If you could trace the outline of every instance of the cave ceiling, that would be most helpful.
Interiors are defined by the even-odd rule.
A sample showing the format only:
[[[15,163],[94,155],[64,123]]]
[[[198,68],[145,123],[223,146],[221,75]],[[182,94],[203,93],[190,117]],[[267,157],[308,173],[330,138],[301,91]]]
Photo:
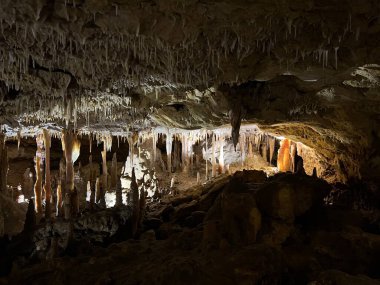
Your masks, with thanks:
[[[348,171],[356,172],[365,159],[377,152],[374,147],[380,134],[379,122],[380,118],[379,90],[380,84],[380,2],[372,0],[355,1],[247,0],[226,1],[206,0],[154,0],[150,1],[64,0],[1,0],[0,7],[0,122],[7,131],[14,132],[23,128],[43,126],[53,128],[72,126],[79,131],[136,131],[157,126],[191,129],[216,127],[228,123],[237,114],[245,122],[258,124],[263,130],[300,141],[318,150],[323,157]]]

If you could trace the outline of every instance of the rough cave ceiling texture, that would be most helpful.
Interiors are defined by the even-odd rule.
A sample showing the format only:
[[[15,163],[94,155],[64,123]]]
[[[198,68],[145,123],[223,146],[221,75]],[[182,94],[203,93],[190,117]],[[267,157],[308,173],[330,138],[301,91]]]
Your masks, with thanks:
[[[110,129],[137,130],[156,125],[185,128],[210,128],[230,122],[229,115],[243,117],[243,121],[256,123],[264,130],[298,140],[316,149],[327,163],[334,166],[341,180],[362,175],[368,178],[375,178],[380,170],[380,161],[376,147],[380,132],[379,124],[380,116],[379,92],[380,62],[380,2],[375,0],[243,0],[229,1],[207,0],[148,0],[144,1],[122,0],[1,0],[0,29],[0,122],[16,129],[20,125],[37,125],[47,122],[63,126],[71,121],[79,129]]]

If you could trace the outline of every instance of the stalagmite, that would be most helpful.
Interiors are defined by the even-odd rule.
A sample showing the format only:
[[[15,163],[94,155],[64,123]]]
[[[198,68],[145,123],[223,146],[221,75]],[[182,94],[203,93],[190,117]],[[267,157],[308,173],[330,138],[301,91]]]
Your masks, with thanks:
[[[280,144],[280,148],[278,152],[277,166],[279,171],[284,172],[290,171],[291,170],[291,166],[290,147],[290,141],[287,139],[283,139]]]
[[[144,182],[143,180],[142,186],[140,190],[139,210],[139,219],[138,226],[140,227],[142,226],[145,215],[146,201],[146,196],[144,188]]]
[[[74,133],[70,131],[66,130],[62,131],[62,148],[64,152],[66,163],[65,162],[66,168],[66,173],[65,190],[68,191],[73,191],[74,189],[74,169],[73,165],[74,163],[72,158],[73,154],[74,134]]]
[[[100,178],[98,177],[96,178],[95,193],[96,194],[95,201],[97,203],[99,203],[101,199],[101,193]]]
[[[57,194],[56,211],[56,217],[61,216],[62,210],[62,204],[63,200],[62,199],[63,195],[62,190],[62,184],[58,184],[57,189]]]
[[[74,215],[74,218],[79,212],[79,197],[77,188],[74,188],[74,189],[71,193],[70,197],[71,201],[70,200],[72,215]]]
[[[219,170],[221,174],[224,174],[225,173],[224,156],[224,141],[223,137],[220,141],[220,148],[219,165]]]
[[[116,191],[117,181],[117,157],[115,152],[113,155],[111,166],[111,181],[110,190],[112,191]]]
[[[4,138],[5,140],[5,136],[4,135],[0,133],[0,192],[4,193],[6,191],[7,183],[8,163],[7,149],[6,148]]]
[[[197,172],[197,183],[199,186],[200,182],[200,174],[201,173]]]
[[[136,180],[135,171],[133,167],[132,169],[132,174],[131,181],[130,190],[132,193],[132,219],[132,236],[135,236],[137,232],[139,219],[139,212],[140,208],[139,197],[139,193],[138,186]]]
[[[33,199],[29,199],[29,201],[24,224],[23,233],[28,233],[33,232],[34,229],[36,225],[36,218],[34,201]]]
[[[295,173],[304,175],[305,173],[303,162],[303,161],[302,157],[298,157],[297,162],[296,168],[295,169]]]
[[[45,182],[44,186],[45,196],[45,217],[46,219],[50,219],[51,215],[51,186],[50,165],[50,156],[51,138],[50,134],[47,129],[44,129],[43,131],[45,150]]]
[[[296,163],[297,149],[295,144],[293,143],[291,143],[290,148],[290,160],[291,158],[290,162],[291,168],[290,166],[290,171],[295,172],[296,170]]]
[[[41,160],[40,156],[36,156],[35,161],[36,180],[34,188],[35,200],[35,208],[37,215],[37,220],[39,221],[41,217],[42,213],[42,185],[41,168],[40,163],[41,165]]]
[[[318,177],[317,172],[317,171],[316,167],[313,168],[312,177],[317,178]]]
[[[65,161],[63,158],[60,160],[59,169],[59,180],[57,190],[57,195],[56,214],[58,216],[62,216],[63,214],[63,206],[64,198],[66,193],[65,188],[66,190],[66,168]]]
[[[74,163],[79,156],[80,150],[80,143],[72,131],[62,130],[62,148],[64,152],[66,161],[66,173],[65,194],[65,198],[64,203],[69,202],[70,204],[73,200],[69,197],[68,199],[67,196],[73,194],[74,190]],[[78,207],[75,203],[71,208],[74,212],[69,216],[76,216]],[[65,217],[67,208],[65,204]],[[75,202],[78,199],[74,199]]]
[[[66,193],[64,199],[64,216],[66,220],[70,220],[71,216],[71,193]]]
[[[33,175],[29,168],[27,168],[23,175],[23,183],[22,190],[24,195],[26,199],[30,199],[33,195]]]
[[[21,131],[20,129],[17,133],[17,146],[19,152],[21,140]]]
[[[241,158],[241,165],[243,166],[245,162],[246,158],[246,136],[244,132],[243,134],[241,134],[239,142],[240,142]]]
[[[90,155],[89,158],[90,178],[89,176],[90,192],[90,199],[89,201],[90,209],[92,209],[94,208],[95,198],[95,193],[97,181],[96,177],[96,173],[92,160],[92,155]]]
[[[106,148],[106,144],[104,142],[104,148],[102,152],[101,151],[102,159],[102,171],[103,169],[102,178],[102,190],[101,195],[102,193],[102,199],[100,200],[104,200],[105,194],[108,190],[108,174],[107,161],[106,156],[107,152]]]

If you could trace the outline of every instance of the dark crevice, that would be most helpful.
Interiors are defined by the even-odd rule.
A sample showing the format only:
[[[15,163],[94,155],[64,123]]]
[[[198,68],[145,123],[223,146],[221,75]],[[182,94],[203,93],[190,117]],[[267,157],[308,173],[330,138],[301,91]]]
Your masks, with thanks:
[[[48,72],[57,73],[62,73],[70,76],[71,79],[69,84],[68,89],[75,88],[79,86],[75,77],[72,73],[66,70],[59,68],[54,68],[50,69],[41,65],[37,62],[31,57],[29,57],[29,68],[33,70],[40,70]]]
[[[185,105],[184,104],[174,103],[175,104],[170,104],[166,106],[172,107],[178,112],[183,110],[185,109]]]

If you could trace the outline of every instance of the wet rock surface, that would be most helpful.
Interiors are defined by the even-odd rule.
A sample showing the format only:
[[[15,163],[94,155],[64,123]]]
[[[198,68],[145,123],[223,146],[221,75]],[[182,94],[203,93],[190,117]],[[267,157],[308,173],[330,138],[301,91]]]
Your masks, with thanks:
[[[376,211],[370,212],[341,206],[326,205],[323,200],[331,190],[331,186],[320,179],[298,174],[279,174],[269,178],[257,171],[243,171],[229,177],[222,177],[215,181],[191,190],[191,202],[188,194],[168,198],[164,201],[148,204],[144,221],[139,234],[135,239],[127,239],[126,235],[116,235],[120,228],[128,228],[128,209],[99,211],[85,214],[74,223],[73,242],[60,256],[51,258],[49,254],[41,255],[34,265],[16,261],[9,277],[1,279],[1,284],[65,284],[166,284],[379,284],[380,238],[373,225],[376,221]],[[42,232],[47,232],[41,228],[33,233],[43,241]],[[53,227],[59,232],[63,227],[58,221]],[[115,236],[114,243],[105,242],[110,236]],[[53,242],[49,241],[48,252],[51,252]],[[84,225],[91,230],[84,231]]]

